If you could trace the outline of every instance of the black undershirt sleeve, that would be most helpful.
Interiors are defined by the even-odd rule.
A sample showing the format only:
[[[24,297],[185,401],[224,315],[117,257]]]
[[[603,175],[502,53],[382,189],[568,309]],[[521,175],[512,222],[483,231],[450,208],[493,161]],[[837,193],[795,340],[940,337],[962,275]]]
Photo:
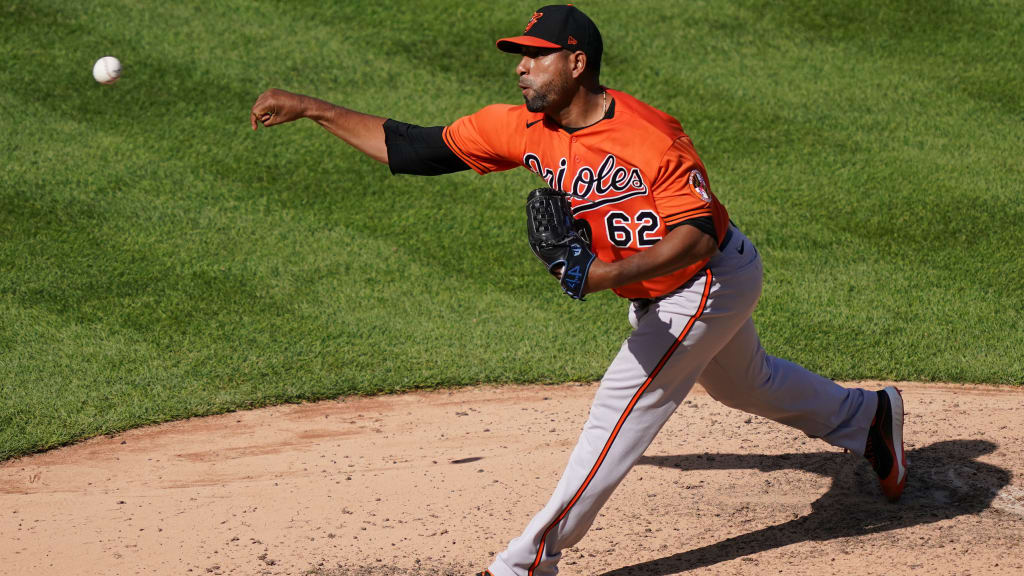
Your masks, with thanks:
[[[694,218],[686,220],[670,226],[668,226],[668,230],[670,231],[680,226],[687,225],[695,227],[713,238],[717,239],[713,218],[709,216]]]
[[[388,119],[383,125],[388,156],[388,163],[392,174],[438,175],[456,172],[470,168],[448,148],[442,139],[443,126],[423,127]]]

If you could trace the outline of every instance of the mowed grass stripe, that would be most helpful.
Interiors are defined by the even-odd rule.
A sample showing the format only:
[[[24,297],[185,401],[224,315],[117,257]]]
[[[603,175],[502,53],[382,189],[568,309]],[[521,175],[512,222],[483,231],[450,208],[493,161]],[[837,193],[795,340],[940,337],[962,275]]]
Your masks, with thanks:
[[[0,140],[6,159],[0,191],[0,458],[150,422],[279,402],[487,381],[548,381],[598,378],[628,330],[620,300],[603,293],[580,305],[562,296],[528,251],[522,231],[522,199],[540,181],[523,171],[482,178],[466,173],[436,178],[395,177],[309,122],[250,133],[247,109],[261,90],[273,86],[309,93],[362,110],[422,124],[441,124],[494,101],[517,102],[513,57],[493,49],[494,38],[517,32],[535,6],[521,2],[507,6],[423,1],[395,3],[232,2],[209,5],[31,2],[7,8],[12,31],[0,40],[13,65],[0,72],[0,103],[19,114],[5,118]],[[1021,242],[1021,13],[1011,4],[846,2],[781,6],[763,2],[650,3],[635,11],[609,1],[583,5],[601,26],[607,46],[603,79],[679,117],[703,154],[714,188],[765,256],[768,280],[757,318],[767,349],[836,378],[903,378],[1024,382],[1024,290],[1016,248]],[[88,75],[93,60],[108,53],[125,61],[125,78],[115,86],[97,86]]]

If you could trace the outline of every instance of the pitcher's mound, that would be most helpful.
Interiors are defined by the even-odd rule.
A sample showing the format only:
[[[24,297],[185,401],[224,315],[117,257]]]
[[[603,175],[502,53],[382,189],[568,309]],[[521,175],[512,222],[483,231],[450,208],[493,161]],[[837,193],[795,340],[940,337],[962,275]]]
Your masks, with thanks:
[[[102,438],[0,465],[0,555],[3,572],[22,576],[62,574],[291,574],[383,576],[470,575],[484,569],[544,504],[558,480],[587,414],[596,384],[552,386],[494,386],[285,406],[174,423]],[[1020,389],[950,385],[901,384],[908,412],[906,431],[910,470],[907,490],[899,504],[886,503],[866,462],[778,424],[726,408],[695,388],[616,492],[584,539],[562,555],[561,575],[666,575],[690,572],[744,574],[1024,574],[1024,393]],[[882,383],[859,383],[876,390]]]

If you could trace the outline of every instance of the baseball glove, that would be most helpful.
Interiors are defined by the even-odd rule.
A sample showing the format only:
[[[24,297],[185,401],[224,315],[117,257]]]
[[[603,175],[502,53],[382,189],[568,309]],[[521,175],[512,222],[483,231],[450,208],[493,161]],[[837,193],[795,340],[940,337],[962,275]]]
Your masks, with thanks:
[[[538,188],[529,193],[526,204],[528,238],[532,250],[546,266],[548,271],[557,277],[561,268],[561,286],[566,294],[576,299],[583,300],[583,291],[590,268],[595,256],[590,248],[588,229],[585,222],[575,220],[572,215],[571,205],[566,194],[550,188]]]

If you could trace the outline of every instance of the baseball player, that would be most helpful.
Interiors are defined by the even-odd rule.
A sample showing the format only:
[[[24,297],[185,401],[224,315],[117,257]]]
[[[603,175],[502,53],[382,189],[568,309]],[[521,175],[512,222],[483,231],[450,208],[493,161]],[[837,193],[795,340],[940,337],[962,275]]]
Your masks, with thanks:
[[[432,175],[471,169],[481,174],[522,166],[542,177],[547,187],[532,192],[528,201],[528,229],[532,246],[569,295],[576,298],[608,288],[627,300],[632,331],[604,375],[576,447],[548,503],[482,574],[492,576],[546,576],[555,575],[562,550],[577,543],[589,529],[599,510],[698,380],[712,397],[729,406],[775,420],[869,459],[878,476],[885,496],[897,500],[905,487],[907,467],[903,444],[903,403],[899,391],[890,387],[877,392],[844,387],[788,361],[765,354],[751,318],[762,289],[762,264],[756,247],[730,221],[726,209],[714,194],[706,169],[677,119],[599,81],[603,43],[596,25],[577,7],[551,4],[531,15],[521,35],[497,40],[497,49],[519,55],[516,69],[523,105],[492,104],[447,126],[423,127],[356,112],[316,99],[275,89],[262,93],[250,111],[252,129],[309,118],[396,173]],[[565,237],[551,243],[539,237],[553,232]]]

